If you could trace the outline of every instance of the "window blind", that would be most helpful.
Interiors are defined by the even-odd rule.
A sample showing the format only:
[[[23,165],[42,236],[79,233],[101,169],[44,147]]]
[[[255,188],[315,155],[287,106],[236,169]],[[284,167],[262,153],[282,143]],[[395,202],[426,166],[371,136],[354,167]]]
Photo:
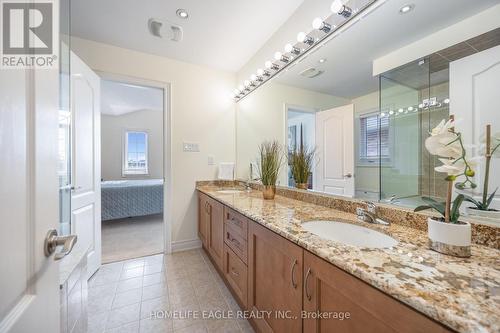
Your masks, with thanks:
[[[360,122],[360,144],[359,155],[360,159],[369,160],[381,158],[390,158],[390,153],[389,145],[390,139],[389,137],[390,133],[389,131],[390,117],[380,117],[378,115],[371,115],[359,118]],[[380,127],[378,126],[380,121]]]

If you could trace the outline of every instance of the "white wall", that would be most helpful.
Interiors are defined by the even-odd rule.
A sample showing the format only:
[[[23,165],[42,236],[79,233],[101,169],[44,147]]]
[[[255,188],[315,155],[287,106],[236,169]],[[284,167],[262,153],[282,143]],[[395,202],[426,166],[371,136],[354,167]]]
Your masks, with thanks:
[[[285,147],[287,137],[285,121],[285,105],[289,105],[303,107],[307,109],[312,109],[323,110],[351,103],[347,99],[293,87],[272,82],[263,87],[255,91],[237,103],[237,120],[236,124],[237,140],[237,177],[243,179],[247,179],[249,174],[249,165],[251,161],[255,161],[258,155],[258,147],[264,140],[276,140]],[[281,185],[287,184],[286,168],[283,167],[278,180]]]
[[[172,166],[172,178],[165,181],[170,182],[173,190],[172,205],[172,221],[166,221],[172,223],[172,240],[174,248],[183,241],[197,240],[197,204],[194,181],[204,179],[214,179],[216,175],[216,166],[208,166],[208,155],[213,155],[216,161],[235,161],[235,134],[234,130],[235,118],[235,106],[230,94],[236,83],[235,74],[135,51],[73,37],[71,45],[74,51],[94,70],[114,74],[167,83],[171,83],[171,118],[172,124],[171,133],[164,133],[171,136]],[[199,143],[200,153],[183,153],[182,148],[182,141]]]
[[[101,177],[105,180],[115,180],[124,178],[143,179],[163,179],[163,115],[162,111],[156,110],[140,110],[118,116],[102,114],[101,117]],[[122,170],[124,139],[124,134],[126,130],[144,130],[148,132],[148,175],[132,175],[122,176]]]

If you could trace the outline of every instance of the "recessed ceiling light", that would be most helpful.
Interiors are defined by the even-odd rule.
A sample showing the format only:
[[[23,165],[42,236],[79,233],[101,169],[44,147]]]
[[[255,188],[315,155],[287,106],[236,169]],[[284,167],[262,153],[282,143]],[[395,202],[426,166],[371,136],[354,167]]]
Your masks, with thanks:
[[[326,59],[324,58],[320,58],[322,59],[318,59],[320,60],[317,62],[322,63],[326,62]]]
[[[189,16],[188,12],[184,9],[177,9],[176,14],[179,18],[183,19],[187,19]]]
[[[403,6],[399,9],[399,13],[401,14],[405,14],[413,10],[415,6],[414,4],[408,4]]]

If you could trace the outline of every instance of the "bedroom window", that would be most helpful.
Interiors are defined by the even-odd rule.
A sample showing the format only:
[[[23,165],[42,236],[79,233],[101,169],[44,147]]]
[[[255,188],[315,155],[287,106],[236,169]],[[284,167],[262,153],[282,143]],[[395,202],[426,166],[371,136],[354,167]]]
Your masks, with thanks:
[[[144,131],[125,131],[124,150],[123,175],[141,175],[148,174],[148,133]]]
[[[360,135],[359,154],[358,159],[361,164],[376,164],[380,158],[382,163],[390,163],[390,127],[389,129],[390,121],[389,117],[381,117],[377,114],[370,114],[359,118],[360,124]]]

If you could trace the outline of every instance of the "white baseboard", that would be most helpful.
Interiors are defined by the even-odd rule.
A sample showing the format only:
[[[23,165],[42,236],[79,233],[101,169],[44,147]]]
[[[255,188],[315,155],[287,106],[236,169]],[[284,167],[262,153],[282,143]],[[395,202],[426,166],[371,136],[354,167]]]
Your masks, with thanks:
[[[200,239],[193,239],[191,240],[172,241],[172,246],[171,246],[173,254],[175,252],[177,252],[184,251],[199,248],[201,248],[202,244]]]

